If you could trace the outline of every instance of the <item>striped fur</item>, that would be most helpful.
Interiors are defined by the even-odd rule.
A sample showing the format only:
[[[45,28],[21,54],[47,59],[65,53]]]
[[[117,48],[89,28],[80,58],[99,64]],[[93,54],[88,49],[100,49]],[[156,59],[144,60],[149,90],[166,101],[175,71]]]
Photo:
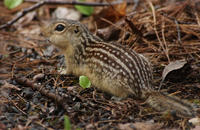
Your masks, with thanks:
[[[149,62],[141,55],[136,53],[136,52],[116,43],[108,43],[104,42],[99,38],[91,34],[85,26],[76,21],[68,20],[62,20],[55,20],[47,27],[43,33],[45,36],[65,54],[67,69],[67,74],[73,74],[78,76],[83,75],[87,76],[91,81],[93,85],[100,89],[104,91],[123,98],[131,95],[138,98],[147,98],[147,103],[157,110],[163,111],[170,110],[175,110],[179,113],[183,115],[192,116],[194,115],[193,108],[190,104],[184,102],[179,99],[172,97],[166,95],[159,92],[155,92],[151,84],[152,78],[152,71]],[[55,30],[55,27],[60,24],[66,27],[60,31]]]
[[[103,73],[101,74],[106,74],[116,77],[117,75],[121,75],[121,79],[123,78],[127,79],[128,84],[127,88],[128,87],[132,90],[133,90],[136,95],[134,96],[139,96],[141,93],[140,89],[148,89],[150,88],[150,84],[152,77],[150,69],[150,67],[145,59],[139,55],[119,45],[115,44],[100,43],[96,43],[86,47],[86,63],[90,63],[95,59],[99,64],[98,68],[104,68],[104,66],[108,66],[107,69],[107,73]],[[114,79],[113,77],[112,80]]]

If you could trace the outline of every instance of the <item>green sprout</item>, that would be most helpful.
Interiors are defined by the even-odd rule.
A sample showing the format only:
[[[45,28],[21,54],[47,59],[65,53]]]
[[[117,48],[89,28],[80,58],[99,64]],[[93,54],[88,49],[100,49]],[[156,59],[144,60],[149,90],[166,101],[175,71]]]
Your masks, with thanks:
[[[68,116],[65,115],[64,118],[64,130],[71,130],[71,124]]]
[[[84,88],[90,88],[91,84],[90,79],[89,81],[88,77],[84,76],[80,76],[79,79],[79,84],[82,88],[86,89]]]
[[[75,4],[75,8],[82,14],[89,16],[94,12],[94,8],[90,6],[76,5]],[[78,0],[82,2],[86,0]]]
[[[23,1],[24,0],[4,0],[4,4],[8,9],[12,9],[20,5]]]

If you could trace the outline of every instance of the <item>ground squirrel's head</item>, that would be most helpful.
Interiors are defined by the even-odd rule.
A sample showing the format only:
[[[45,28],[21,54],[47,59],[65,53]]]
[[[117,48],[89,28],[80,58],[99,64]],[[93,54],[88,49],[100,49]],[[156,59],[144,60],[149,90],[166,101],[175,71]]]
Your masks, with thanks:
[[[77,45],[75,44],[80,44],[81,36],[82,34],[83,36],[86,31],[87,33],[87,28],[83,25],[77,21],[63,19],[59,19],[57,20],[53,20],[48,26],[43,28],[42,33],[42,35],[46,37],[50,42],[56,46],[61,49],[65,49],[70,46],[72,47]]]

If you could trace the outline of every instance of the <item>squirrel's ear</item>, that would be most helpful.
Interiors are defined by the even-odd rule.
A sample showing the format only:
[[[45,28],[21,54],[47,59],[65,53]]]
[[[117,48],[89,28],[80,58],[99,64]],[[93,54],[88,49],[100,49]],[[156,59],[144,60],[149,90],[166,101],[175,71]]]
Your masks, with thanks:
[[[79,26],[75,26],[74,29],[74,33],[76,33],[76,34],[80,32],[80,27]]]

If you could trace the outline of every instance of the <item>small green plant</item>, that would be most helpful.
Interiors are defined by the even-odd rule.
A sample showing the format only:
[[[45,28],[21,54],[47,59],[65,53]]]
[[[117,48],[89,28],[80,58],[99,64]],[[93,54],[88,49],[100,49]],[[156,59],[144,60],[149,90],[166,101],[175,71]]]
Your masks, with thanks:
[[[90,6],[76,5],[75,4],[75,8],[81,13],[85,15],[89,16],[94,12],[94,8]],[[82,2],[86,0],[78,0]]]
[[[64,118],[64,130],[71,130],[71,124],[68,116],[65,115]]]
[[[8,9],[12,9],[20,5],[23,1],[24,0],[4,0],[4,4]]]
[[[90,88],[91,84],[90,79],[89,81],[88,77],[84,76],[80,76],[79,79],[79,84],[82,88],[86,89],[84,88]]]
[[[195,99],[194,98],[193,103],[198,104],[200,104],[200,99]]]
[[[3,57],[4,58],[8,58],[10,56],[8,54],[4,54]]]

